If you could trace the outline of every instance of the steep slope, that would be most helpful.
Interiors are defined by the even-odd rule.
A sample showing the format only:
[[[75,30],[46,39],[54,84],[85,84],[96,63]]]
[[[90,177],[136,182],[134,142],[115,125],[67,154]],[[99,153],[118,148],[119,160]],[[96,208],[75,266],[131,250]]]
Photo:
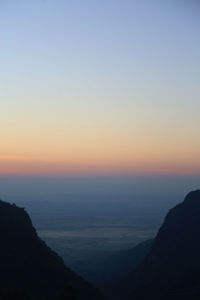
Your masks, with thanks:
[[[0,241],[1,245],[0,250],[0,299],[3,300],[51,300],[93,300],[102,299],[98,291],[80,277],[76,275],[65,266],[61,258],[49,248],[46,245],[38,236],[26,211],[22,208],[0,201]]]
[[[139,244],[131,249],[115,251],[107,252],[97,256],[91,258],[86,261],[78,262],[72,266],[72,269],[94,285],[102,290],[108,290],[112,286],[112,282],[118,280],[129,272],[134,268],[139,265],[144,258],[150,250],[152,245],[153,240],[149,240]]]
[[[127,299],[139,300],[154,299],[165,300],[163,299],[171,300],[188,299],[186,300],[200,299],[200,191],[198,190],[188,194],[183,202],[169,211],[155,239],[151,250],[139,268],[127,276],[126,283],[124,287],[128,295]],[[121,298],[125,299],[125,295]]]
[[[90,281],[96,286],[101,289],[102,293],[110,299],[116,300],[118,297],[118,291],[117,286],[120,286],[120,279],[137,267],[143,260],[150,251],[154,240],[147,240],[130,249],[126,250],[117,251],[108,256],[107,259],[101,262],[103,266],[98,275],[101,276],[101,281],[93,282],[91,277]]]

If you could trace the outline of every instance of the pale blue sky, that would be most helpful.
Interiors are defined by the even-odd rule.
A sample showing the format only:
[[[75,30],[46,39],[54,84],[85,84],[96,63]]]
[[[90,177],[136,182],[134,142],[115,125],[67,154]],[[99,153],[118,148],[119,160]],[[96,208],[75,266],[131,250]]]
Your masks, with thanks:
[[[108,0],[62,1],[58,0],[6,1],[1,0],[0,5],[0,41],[1,45],[0,68],[0,126],[5,130],[0,136],[4,145],[0,154],[4,156],[25,156],[31,159],[34,151],[39,159],[44,159],[45,152],[40,155],[40,149],[50,149],[56,142],[57,148],[47,153],[49,160],[55,160],[54,156],[60,155],[65,160],[65,150],[68,158],[75,152],[80,161],[88,162],[88,156],[81,153],[89,151],[92,161],[97,160],[107,163],[112,155],[113,150],[123,144],[127,151],[120,149],[113,162],[122,161],[122,157],[127,156],[126,164],[142,160],[142,157],[147,157],[147,163],[155,164],[155,157],[159,156],[159,164],[175,154],[175,158],[168,162],[172,165],[180,152],[179,168],[182,160],[185,171],[189,165],[193,166],[199,157],[198,153],[200,145],[199,114],[200,105],[199,74],[200,57],[199,20],[200,6],[194,1]],[[95,136],[99,136],[101,151],[92,147],[81,149],[85,139],[89,144],[98,143]],[[162,136],[166,136],[168,150],[164,154]],[[140,158],[138,153],[150,146],[150,156],[144,151]],[[141,149],[137,147],[134,154],[134,144],[141,144]],[[64,144],[62,140],[69,140],[69,144]],[[14,147],[11,141],[16,136]],[[38,132],[42,138],[37,140]],[[78,154],[79,142],[81,155]],[[25,145],[26,140],[30,148]],[[108,145],[108,141],[114,140]],[[156,147],[157,152],[153,152]]]

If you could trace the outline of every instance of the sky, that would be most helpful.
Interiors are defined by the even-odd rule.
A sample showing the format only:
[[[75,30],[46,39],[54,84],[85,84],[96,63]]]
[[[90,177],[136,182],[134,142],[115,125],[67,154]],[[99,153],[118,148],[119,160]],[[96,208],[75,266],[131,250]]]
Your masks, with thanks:
[[[200,174],[200,128],[199,124],[200,96],[199,82],[200,44],[199,34],[200,28],[200,7],[198,1],[114,0],[56,0],[36,0],[32,1],[18,0],[0,0],[0,163],[0,175],[90,175],[118,174],[191,175]]]

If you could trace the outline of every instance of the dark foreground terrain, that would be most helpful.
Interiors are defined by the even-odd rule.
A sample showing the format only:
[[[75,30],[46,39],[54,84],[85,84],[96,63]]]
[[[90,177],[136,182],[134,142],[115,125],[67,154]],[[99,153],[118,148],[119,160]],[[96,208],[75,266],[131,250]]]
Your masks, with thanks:
[[[188,194],[182,203],[177,205],[169,211],[154,240],[144,242],[129,250],[117,251],[101,258],[97,269],[100,273],[95,275],[94,281],[92,274],[86,276],[91,282],[95,281],[97,286],[101,288],[102,292],[108,299],[119,300],[196,300],[200,298],[200,190]],[[1,241],[0,254],[0,300],[93,300],[102,299],[100,292],[83,279],[67,268],[61,258],[54,252],[38,237],[29,217],[23,208],[0,201],[0,237]]]
[[[1,243],[0,252],[0,300],[58,300],[64,299],[73,300],[93,300],[102,299],[98,291],[83,279],[67,268],[61,258],[54,252],[38,237],[29,217],[23,208],[0,201],[0,239]]]
[[[200,189],[188,194],[183,202],[179,204],[169,211],[157,235],[149,252],[140,264],[114,285],[118,288],[112,291],[112,299],[141,300],[189,300],[200,299],[200,211]]]

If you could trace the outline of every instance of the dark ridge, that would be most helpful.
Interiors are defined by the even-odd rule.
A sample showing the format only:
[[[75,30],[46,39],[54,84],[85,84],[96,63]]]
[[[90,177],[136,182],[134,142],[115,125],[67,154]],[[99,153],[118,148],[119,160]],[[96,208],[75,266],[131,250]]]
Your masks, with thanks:
[[[197,191],[193,191],[188,194],[185,198],[184,203],[186,206],[187,204],[191,207],[193,205],[197,206],[199,205],[200,197],[200,190],[195,190]]]
[[[64,265],[63,260],[54,252],[39,238],[25,209],[17,207],[15,204],[11,204],[0,201],[0,240],[1,244],[0,251],[0,300],[87,300],[98,300],[102,299],[97,289],[93,288],[90,284],[77,275]]]
[[[193,300],[200,299],[200,190],[189,193],[182,202],[169,211],[153,243],[152,249],[137,269],[133,270],[129,275],[121,281],[121,299],[138,300]]]

